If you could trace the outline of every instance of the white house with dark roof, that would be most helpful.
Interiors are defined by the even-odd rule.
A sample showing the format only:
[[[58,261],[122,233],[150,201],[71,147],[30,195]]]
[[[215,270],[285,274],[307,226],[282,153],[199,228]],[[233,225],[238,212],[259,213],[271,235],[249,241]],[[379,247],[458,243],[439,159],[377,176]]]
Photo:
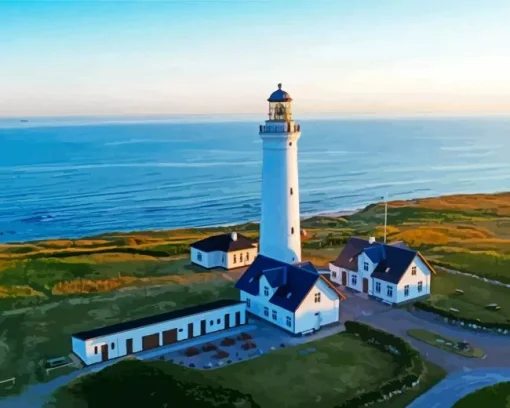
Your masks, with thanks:
[[[208,269],[220,267],[226,269],[232,269],[250,265],[258,254],[258,246],[251,240],[247,237],[236,232],[223,234],[212,236],[193,243],[190,247],[190,252],[191,262]]]
[[[399,304],[424,298],[430,296],[431,276],[436,272],[420,253],[409,248],[402,242],[387,244],[376,242],[373,237],[368,240],[356,237],[351,237],[337,258],[329,264],[332,281],[338,284],[376,298],[391,304]]]
[[[303,334],[319,330],[321,327],[339,322],[340,318],[339,309],[339,303],[346,298],[334,285],[318,272],[310,262],[302,262],[294,264],[288,264],[259,254],[254,261],[235,285],[240,291],[240,300],[246,302],[247,312],[266,320],[294,334]]]

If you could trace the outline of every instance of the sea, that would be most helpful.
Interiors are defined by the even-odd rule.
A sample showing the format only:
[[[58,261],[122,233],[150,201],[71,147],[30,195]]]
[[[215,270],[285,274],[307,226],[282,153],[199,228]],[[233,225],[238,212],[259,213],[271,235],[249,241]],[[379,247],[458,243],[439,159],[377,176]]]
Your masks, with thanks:
[[[226,225],[258,220],[260,214],[261,164],[262,144],[257,132],[260,121],[253,119],[232,121],[206,120],[109,121],[27,121],[0,120],[0,242],[17,242],[40,239],[88,236],[105,232],[164,229]],[[409,199],[458,193],[486,193],[510,191],[510,118],[391,118],[307,119],[300,121],[302,134],[299,144],[299,165],[301,212],[302,216],[354,210],[379,201],[387,194],[389,200]]]

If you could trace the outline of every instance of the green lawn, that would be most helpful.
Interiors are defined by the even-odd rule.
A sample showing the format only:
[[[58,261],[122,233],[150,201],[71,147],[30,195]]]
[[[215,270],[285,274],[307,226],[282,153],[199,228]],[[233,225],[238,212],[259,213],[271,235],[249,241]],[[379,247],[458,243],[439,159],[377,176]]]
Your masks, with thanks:
[[[424,393],[442,380],[447,374],[442,368],[432,363],[425,361],[425,372],[418,385],[402,394],[394,396],[390,400],[372,405],[373,408],[405,408],[414,400],[419,396]]]
[[[205,283],[183,284],[169,284],[160,287],[133,289],[111,293],[67,298],[24,310],[14,310],[0,315],[0,355],[1,379],[17,376],[21,384],[43,380],[38,369],[44,358],[57,357],[67,355],[71,350],[71,334],[81,331],[165,312],[170,310],[215,300],[219,298],[238,298],[238,291],[233,288],[233,282],[218,279]]]
[[[167,362],[156,361],[147,363],[162,370],[181,381],[225,387],[239,391],[244,394],[250,394],[259,405],[265,408],[280,407],[331,407],[344,401],[365,390],[375,388],[396,374],[398,367],[390,353],[385,353],[347,333],[342,333],[301,346],[277,350],[258,358],[211,371],[199,371],[175,365]],[[304,356],[299,354],[299,350],[315,347],[317,351]]]
[[[490,322],[505,322],[510,321],[510,288],[503,286],[490,284],[471,277],[457,275],[439,272],[432,279],[432,283],[431,287],[432,293],[427,302],[436,307],[447,310],[454,308],[460,311],[458,316]],[[497,311],[489,310],[485,306],[492,303],[496,303],[502,308]],[[464,295],[455,293],[456,288],[464,291]]]
[[[457,344],[458,340],[453,339],[444,337],[432,332],[426,330],[420,329],[414,329],[412,330],[408,330],[407,334],[414,338],[431,345],[446,351],[460,355],[465,357],[480,358],[485,355],[484,351],[476,347],[468,351],[464,351],[457,349],[452,346],[449,346],[445,343],[449,343],[453,345]]]
[[[505,382],[483,388],[463,398],[454,405],[454,408],[477,408],[481,407],[496,408],[510,408],[510,382]]]

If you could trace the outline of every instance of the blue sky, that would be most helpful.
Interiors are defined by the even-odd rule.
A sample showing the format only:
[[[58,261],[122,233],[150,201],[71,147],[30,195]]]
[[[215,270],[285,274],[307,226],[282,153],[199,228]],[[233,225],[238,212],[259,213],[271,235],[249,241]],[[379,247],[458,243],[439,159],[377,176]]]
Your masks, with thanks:
[[[250,1],[246,0],[200,1],[19,1],[0,1],[0,116],[123,115],[265,113],[267,96],[280,81],[295,100],[295,111],[305,113],[332,112],[342,114],[478,114],[510,112],[510,1],[437,0],[292,0]]]

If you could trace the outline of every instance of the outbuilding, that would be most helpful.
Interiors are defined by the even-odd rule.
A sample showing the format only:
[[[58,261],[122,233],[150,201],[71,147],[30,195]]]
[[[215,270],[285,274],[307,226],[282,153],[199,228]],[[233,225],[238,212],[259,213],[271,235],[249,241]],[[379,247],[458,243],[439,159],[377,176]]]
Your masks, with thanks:
[[[250,265],[257,255],[258,247],[252,240],[245,236],[236,232],[212,236],[193,243],[190,250],[191,262],[205,268],[209,269],[218,267],[226,269],[232,269]]]
[[[77,333],[72,336],[72,349],[74,354],[82,360],[85,365],[90,365],[162,346],[168,345],[246,324],[246,303],[237,300],[223,299],[212,302],[131,321]]]

